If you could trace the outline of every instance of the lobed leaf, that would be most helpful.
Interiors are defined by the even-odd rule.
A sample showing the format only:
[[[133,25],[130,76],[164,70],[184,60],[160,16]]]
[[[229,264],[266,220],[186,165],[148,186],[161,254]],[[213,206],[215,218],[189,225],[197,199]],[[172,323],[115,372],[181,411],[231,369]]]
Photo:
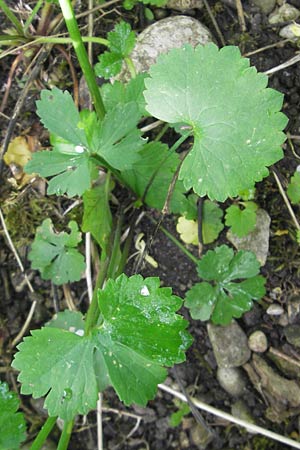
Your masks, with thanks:
[[[90,232],[101,248],[105,255],[106,254],[109,238],[112,226],[112,216],[109,204],[109,195],[114,186],[113,182],[107,183],[105,182],[100,185],[94,187],[90,190],[86,191],[83,196],[84,211],[83,215],[82,230],[84,232]]]
[[[73,221],[69,222],[68,226],[71,230],[70,234],[63,232],[56,234],[53,229],[53,225],[50,219],[45,219],[40,227],[37,228],[37,232],[28,257],[31,262],[32,268],[40,270],[42,278],[46,280],[52,279],[53,283],[58,285],[66,283],[70,281],[79,281],[82,273],[85,269],[84,257],[76,248],[81,239],[81,234],[78,230],[77,224]]]
[[[26,435],[26,426],[23,414],[17,411],[19,407],[20,402],[16,393],[9,390],[7,383],[0,381],[0,446],[1,450],[19,450],[21,442],[25,441]]]
[[[296,204],[300,202],[300,172],[296,171],[293,176],[292,176],[289,184],[287,189],[287,193],[289,198],[293,204]]]
[[[117,75],[121,70],[123,59],[129,56],[134,47],[135,43],[135,35],[128,23],[122,21],[116,25],[113,31],[109,32],[107,36],[109,44],[109,51],[104,52],[99,58],[99,62],[95,66],[95,71],[96,75],[101,76],[107,79]]]
[[[249,60],[241,57],[238,47],[228,46],[219,50],[216,45],[211,43],[205,46],[198,45],[195,49],[188,45],[180,49],[175,49],[159,57],[158,62],[149,69],[150,77],[145,80],[146,89],[144,93],[147,105],[146,109],[155,117],[172,124],[184,123],[192,127],[194,138],[194,145],[184,160],[179,175],[188,191],[191,187],[200,196],[208,195],[209,199],[223,201],[230,196],[237,196],[240,190],[253,187],[254,183],[268,175],[267,167],[282,158],[281,144],[285,141],[285,137],[281,130],[286,126],[287,118],[279,111],[282,105],[283,95],[272,89],[266,89],[267,76],[257,72],[255,68],[249,66]]]
[[[232,205],[226,209],[225,222],[227,226],[231,227],[232,232],[239,237],[245,236],[255,229],[256,221],[256,217],[257,205],[253,202],[247,201],[249,202],[241,202],[244,209],[240,209],[239,205]]]
[[[213,323],[224,325],[228,324],[232,319],[241,317],[243,313],[251,309],[254,300],[259,300],[265,293],[265,279],[258,274],[260,266],[255,256],[252,252],[244,251],[240,251],[234,254],[233,250],[226,246],[222,245],[214,250],[211,250],[206,253],[198,264],[198,272],[200,277],[206,281],[194,285],[187,293],[185,302],[185,306],[190,309],[191,315],[194,319],[207,320],[211,319]],[[206,282],[208,281],[214,282],[213,284]],[[240,281],[243,278],[247,279]]]
[[[31,394],[35,397],[46,396],[45,404],[51,417],[57,415],[64,420],[70,420],[77,414],[85,414],[96,405],[99,390],[103,390],[109,384],[113,386],[124,404],[136,403],[143,405],[156,394],[157,384],[163,381],[168,373],[163,366],[169,366],[185,360],[185,351],[191,343],[191,337],[186,331],[187,322],[176,313],[182,302],[179,298],[173,295],[170,288],[159,288],[159,278],[142,278],[139,274],[129,278],[123,274],[115,280],[108,280],[104,289],[98,291],[99,305],[102,316],[102,323],[95,327],[88,336],[82,336],[83,322],[78,313],[59,314],[48,326],[31,332],[18,347],[19,352],[15,356],[13,366],[20,371],[19,380],[22,384],[22,394]]]

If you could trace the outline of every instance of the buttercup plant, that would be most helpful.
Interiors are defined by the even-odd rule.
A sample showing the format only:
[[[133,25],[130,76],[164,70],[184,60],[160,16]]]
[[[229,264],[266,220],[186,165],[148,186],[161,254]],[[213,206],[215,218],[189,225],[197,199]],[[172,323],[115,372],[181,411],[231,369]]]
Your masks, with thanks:
[[[38,230],[29,257],[34,268],[39,268],[44,279],[50,279],[57,284],[78,280],[84,269],[83,258],[77,249],[82,232],[90,232],[101,251],[99,272],[90,306],[85,316],[78,312],[63,311],[41,329],[32,331],[19,346],[13,364],[20,373],[21,392],[35,398],[44,396],[49,418],[31,448],[36,450],[54,425],[57,416],[64,420],[64,429],[59,446],[61,450],[67,447],[75,415],[87,413],[96,406],[98,394],[111,384],[124,404],[136,403],[144,405],[155,396],[157,386],[167,375],[166,367],[185,361],[185,352],[192,342],[185,320],[176,313],[183,303],[168,287],[161,287],[158,277],[144,278],[140,275],[126,276],[123,272],[131,242],[134,219],[125,245],[120,245],[126,205],[120,205],[114,218],[110,203],[111,193],[117,183],[129,189],[136,196],[136,205],[144,204],[162,210],[167,203],[170,212],[190,217],[195,213],[198,196],[221,202],[238,195],[241,190],[248,189],[268,175],[267,167],[282,158],[281,146],[285,138],[283,131],[288,119],[280,112],[283,98],[281,94],[267,87],[267,77],[249,66],[249,60],[241,57],[238,48],[231,46],[220,49],[214,44],[193,48],[188,45],[161,56],[147,74],[136,76],[129,60],[129,55],[134,38],[128,25],[119,24],[109,38],[118,37],[116,46],[100,58],[99,73],[114,74],[120,69],[120,61],[125,58],[134,78],[126,84],[118,82],[98,88],[93,70],[89,63],[69,0],[59,0],[60,5],[82,70],[85,76],[93,101],[95,111],[78,111],[70,94],[56,88],[42,91],[36,110],[42,122],[49,131],[52,150],[35,153],[26,167],[27,172],[50,178],[47,194],[82,196],[84,210],[80,233],[77,223],[69,222],[70,232],[56,233],[50,220],[46,219]],[[253,301],[264,295],[264,279],[258,275],[259,267],[254,255],[249,252],[234,253],[229,247],[223,246],[206,254],[198,264],[199,275],[206,281],[194,287],[187,296],[186,303],[193,317],[225,324],[251,307]],[[162,120],[178,131],[180,136],[172,148],[158,141],[149,142],[143,138],[138,125],[141,118],[147,116]],[[193,138],[192,148],[179,155],[176,151],[182,143]],[[242,278],[247,280],[238,283],[232,281]],[[215,273],[215,264],[222,272]]]

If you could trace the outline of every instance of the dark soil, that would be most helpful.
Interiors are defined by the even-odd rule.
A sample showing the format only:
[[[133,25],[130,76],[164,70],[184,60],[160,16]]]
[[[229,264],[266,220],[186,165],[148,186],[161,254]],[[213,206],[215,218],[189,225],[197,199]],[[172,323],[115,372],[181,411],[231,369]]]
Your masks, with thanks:
[[[272,175],[258,185],[257,203],[269,213],[272,219],[269,258],[262,272],[267,278],[267,294],[264,302],[245,315],[239,322],[247,335],[258,328],[265,332],[272,347],[277,348],[286,344],[282,326],[278,325],[278,320],[265,313],[266,306],[272,302],[276,293],[276,300],[285,308],[290,296],[299,293],[300,285],[299,273],[300,250],[293,237],[294,227]],[[105,449],[148,449],[155,450],[188,449],[193,450],[201,447],[199,442],[193,442],[191,435],[196,423],[191,414],[187,415],[177,427],[171,427],[169,418],[179,408],[173,397],[158,390],[157,397],[144,408],[124,408],[111,388],[103,393],[103,428]],[[9,230],[24,263],[38,296],[38,307],[31,322],[31,329],[39,327],[57,311],[66,308],[63,290],[41,281],[36,272],[31,271],[26,256],[37,225],[48,215],[55,220],[60,216],[61,204],[34,192],[32,188],[25,190],[17,202],[12,202],[16,196],[7,180],[11,174],[6,167],[0,190],[0,196],[9,226]],[[1,378],[17,389],[16,373],[8,368],[13,355],[9,345],[22,327],[33,299],[26,286],[21,284],[22,278],[17,263],[0,231],[0,370]],[[220,387],[216,377],[216,363],[208,337],[205,324],[191,320],[187,311],[183,309],[182,313],[190,322],[190,331],[194,338],[194,343],[187,353],[187,362],[177,367],[177,373],[188,392],[209,404],[228,412],[234,400]],[[194,265],[161,231],[155,232],[155,227],[148,217],[160,218],[158,213],[148,209],[135,234],[144,233],[146,240],[153,240],[149,249],[150,253],[158,263],[158,270],[144,263],[139,272],[144,276],[159,276],[164,286],[171,286],[175,294],[183,297],[185,292],[198,279]],[[244,55],[281,40],[278,34],[278,26],[271,27],[265,15],[247,1],[243,2],[247,31],[242,34],[235,8],[228,6],[228,1],[209,1],[210,7],[227,44],[238,45]],[[257,435],[249,434],[244,430],[207,414],[202,415],[215,432],[217,438],[205,448],[210,449],[280,450],[288,447]],[[286,95],[283,110],[290,120],[286,130],[292,135],[300,136],[300,66],[298,62],[270,76],[270,86]],[[299,418],[296,414],[278,425],[265,418],[266,403],[248,380],[247,391],[243,399],[256,423],[284,435],[299,439]],[[293,57],[298,50],[297,45],[286,42],[250,56],[251,64],[256,66],[259,71],[265,71],[282,63]],[[92,411],[86,419],[78,418],[70,444],[70,450],[91,450],[97,448],[96,425],[96,415]],[[144,7],[139,5],[130,13],[119,7],[101,21],[102,34],[111,29],[117,17],[116,10],[139,31],[149,24],[145,18]],[[40,88],[45,81],[41,79],[30,92],[13,134],[32,126],[36,127],[35,104]],[[284,147],[286,157],[276,165],[284,188],[299,163],[287,142]],[[40,414],[36,402],[22,396],[22,405],[29,423],[29,434],[33,437],[44,419]],[[8,103],[4,112],[9,117],[22,88],[22,77],[26,64],[24,60],[14,75]],[[84,280],[70,287],[77,306],[87,307],[86,285]],[[10,56],[0,60],[0,90],[3,96],[9,70],[14,58]],[[184,12],[202,21],[217,36],[206,9]],[[40,74],[49,74],[61,56],[55,53],[50,55]],[[156,17],[175,15],[180,13],[167,9],[151,8]],[[163,222],[164,226],[176,236],[175,219],[169,215]],[[0,114],[1,136],[4,140],[9,120]],[[129,436],[137,420],[122,413],[129,412],[141,417],[141,422],[133,434]],[[175,372],[171,369],[166,383],[174,385]],[[125,271],[130,275],[136,266],[133,258]],[[293,140],[294,150],[300,155],[299,140]],[[34,214],[30,208],[31,198],[36,198]],[[300,360],[299,353],[294,347],[292,355]],[[218,242],[226,242],[225,231]],[[50,437],[55,441],[59,435],[57,431]],[[10,207],[4,206],[7,198],[11,199]],[[289,1],[299,8],[299,0]],[[73,215],[80,214],[80,208],[73,211]],[[59,220],[59,226],[65,226],[64,220]],[[3,17],[0,13],[0,23],[4,24]],[[106,411],[105,407],[119,411]],[[299,217],[299,206],[295,212]]]

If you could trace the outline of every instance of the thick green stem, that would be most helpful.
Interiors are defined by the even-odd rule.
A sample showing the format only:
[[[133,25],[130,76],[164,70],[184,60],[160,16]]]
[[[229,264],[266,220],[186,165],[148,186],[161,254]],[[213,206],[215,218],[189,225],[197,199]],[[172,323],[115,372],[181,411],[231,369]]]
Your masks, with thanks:
[[[70,420],[72,421],[66,422],[65,421],[63,429],[57,448],[57,450],[66,450],[68,446],[70,439],[74,423],[74,420]]]
[[[24,35],[23,27],[15,15],[6,4],[4,0],[0,0],[0,8],[9,20],[14,26],[20,35]]]
[[[65,37],[61,37],[41,36],[42,37],[37,37],[32,40],[32,43],[35,44],[39,43],[40,44],[72,44],[73,40],[70,38]],[[82,37],[82,41],[85,43],[90,42],[97,44],[104,45],[108,47],[108,40],[104,39],[105,38],[89,37]]]
[[[42,447],[47,438],[55,424],[57,419],[57,417],[48,417],[48,418],[42,427],[37,436],[33,442],[30,448],[30,450],[40,450]]]
[[[103,119],[105,115],[105,109],[100,92],[96,82],[96,79],[88,58],[87,52],[84,46],[78,26],[74,13],[70,0],[59,0],[60,5],[72,42],[75,51],[80,65],[85,78],[94,103],[95,109],[97,114],[100,119]]]
[[[98,320],[100,312],[98,304],[98,289],[101,289],[106,278],[108,267],[109,262],[109,258],[106,258],[101,264],[100,270],[97,278],[93,293],[92,300],[86,315],[85,324],[85,335],[88,335],[92,329],[96,324]]]

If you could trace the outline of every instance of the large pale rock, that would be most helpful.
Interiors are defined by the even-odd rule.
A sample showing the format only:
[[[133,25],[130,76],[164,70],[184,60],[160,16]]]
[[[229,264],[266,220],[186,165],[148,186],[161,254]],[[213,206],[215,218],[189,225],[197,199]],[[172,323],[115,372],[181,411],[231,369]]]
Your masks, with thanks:
[[[258,209],[257,214],[257,219],[255,228],[252,232],[247,235],[243,237],[239,237],[235,235],[230,231],[228,231],[227,236],[228,240],[235,246],[237,250],[246,250],[251,251],[256,254],[258,260],[262,266],[266,263],[269,247],[269,242],[270,224],[271,220],[267,212],[262,209]]]
[[[213,348],[214,353],[218,366],[223,368],[238,367],[243,365],[249,360],[251,352],[248,346],[247,337],[246,335],[237,322],[233,321],[229,326],[219,326],[211,324],[208,324],[207,328],[209,337]]]
[[[195,47],[196,45],[200,44],[204,45],[214,40],[209,30],[197,20],[191,17],[180,15],[173,17],[167,18],[156,22],[145,29],[137,38],[136,44],[130,56],[134,64],[137,73],[148,71],[151,65],[155,63],[159,55],[167,52],[174,48],[179,48],[188,43]],[[118,78],[124,81],[130,79],[129,74],[125,66]]]
[[[289,3],[284,3],[284,4],[273,12],[269,17],[269,22],[270,24],[274,24],[295,20],[300,16],[300,11],[292,5],[288,4]]]
[[[253,2],[263,13],[268,14],[275,8],[276,4],[276,0],[253,0]]]

